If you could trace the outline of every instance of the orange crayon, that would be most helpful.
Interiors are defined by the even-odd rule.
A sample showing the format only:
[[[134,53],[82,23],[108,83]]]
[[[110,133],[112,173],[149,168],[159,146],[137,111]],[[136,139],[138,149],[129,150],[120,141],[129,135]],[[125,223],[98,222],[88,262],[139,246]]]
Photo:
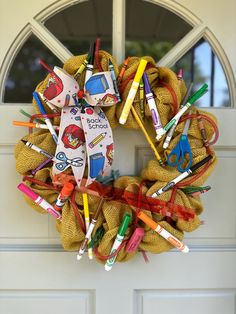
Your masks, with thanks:
[[[140,219],[148,225],[151,229],[155,231],[164,238],[170,243],[182,252],[185,253],[189,252],[189,248],[178,239],[167,231],[167,230],[162,227],[148,216],[142,212],[140,211],[137,216]]]
[[[117,80],[118,86],[120,84],[123,77],[124,73],[126,70],[130,57],[128,57],[124,62],[121,69],[119,74],[117,78]]]

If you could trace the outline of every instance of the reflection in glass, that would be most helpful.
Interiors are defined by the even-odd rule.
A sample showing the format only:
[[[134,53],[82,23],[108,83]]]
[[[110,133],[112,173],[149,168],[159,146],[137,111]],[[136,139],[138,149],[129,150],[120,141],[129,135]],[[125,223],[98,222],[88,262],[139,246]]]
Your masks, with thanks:
[[[90,43],[97,38],[101,38],[101,49],[108,51],[110,54],[112,51],[112,0],[90,0],[69,7],[51,17],[45,22],[45,26],[75,55],[86,54],[89,50]]]
[[[126,56],[143,56],[148,55],[153,57],[156,62],[162,58],[172,47],[193,28],[187,23],[175,14],[155,4],[152,4],[142,0],[130,0],[126,2]]]
[[[227,82],[224,72],[218,59],[215,55],[210,46],[203,38],[198,43],[189,50],[175,65],[173,69],[176,73],[181,67],[183,70],[183,78],[188,86],[190,82],[194,82],[194,88],[195,90],[202,86],[205,82],[209,85],[208,91],[197,103],[196,101],[196,106],[203,107],[230,107],[230,100]]]
[[[10,103],[31,103],[32,99],[32,94],[38,84],[45,78],[48,73],[40,64],[38,60],[42,59],[52,67],[55,65],[62,66],[62,64],[60,60],[52,54],[52,52],[46,47],[33,35],[31,35],[21,48],[14,61],[11,68],[6,80],[4,98],[3,102]]]

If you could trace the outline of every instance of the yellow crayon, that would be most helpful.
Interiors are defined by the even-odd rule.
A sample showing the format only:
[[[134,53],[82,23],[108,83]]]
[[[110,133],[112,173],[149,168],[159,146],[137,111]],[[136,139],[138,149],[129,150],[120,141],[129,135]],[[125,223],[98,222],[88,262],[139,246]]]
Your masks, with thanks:
[[[83,200],[84,214],[86,229],[86,231],[87,233],[90,223],[89,207],[88,205],[88,198],[86,193],[82,193]],[[93,255],[92,248],[88,248],[88,255],[89,259],[93,259]],[[89,239],[88,244],[89,246],[90,241]]]
[[[147,61],[143,59],[141,59],[136,73],[133,81],[128,95],[122,111],[121,115],[119,119],[119,123],[121,124],[125,124],[127,120],[131,107],[137,92],[140,82],[141,79],[147,64]]]
[[[140,109],[142,118],[144,119],[145,115],[144,102],[144,84],[142,79],[140,82],[139,88],[140,104]]]
[[[88,63],[88,58],[86,58],[81,65],[77,71],[74,76],[75,79],[77,80],[80,75],[84,70],[86,67]]]

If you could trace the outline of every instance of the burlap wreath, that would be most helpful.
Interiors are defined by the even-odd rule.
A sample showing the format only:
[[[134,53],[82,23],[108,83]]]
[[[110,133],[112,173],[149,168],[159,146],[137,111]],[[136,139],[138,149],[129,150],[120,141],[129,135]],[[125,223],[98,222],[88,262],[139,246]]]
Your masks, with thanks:
[[[146,72],[154,94],[163,125],[166,125],[178,108],[186,90],[184,82],[180,85],[175,73],[170,69],[156,66],[154,60],[148,56],[143,58],[148,61]],[[33,181],[27,179],[27,175],[41,163],[45,160],[45,157],[30,149],[19,141],[15,148],[16,168],[17,172],[24,176],[24,179],[31,188],[53,205],[60,191],[52,185],[51,167],[47,167],[36,172]],[[193,219],[187,221],[178,217],[170,219],[163,214],[153,213],[149,211],[144,211],[173,235],[182,240],[185,232],[191,232],[198,228],[201,222],[198,216],[202,212],[203,208],[200,198],[193,198],[184,193],[181,189],[177,188],[162,194],[159,199],[181,205],[187,208],[192,208],[196,214]],[[137,193],[141,181],[145,180],[141,191],[148,196],[171,180],[180,174],[174,167],[161,167],[157,160],[153,159],[148,162],[139,177],[123,176],[116,179],[113,183],[115,187]],[[109,254],[122,219],[125,212],[130,213],[135,220],[135,207],[110,199],[105,202],[93,233],[93,236],[101,225],[105,232],[96,250],[98,256],[105,256]],[[61,242],[65,250],[71,251],[78,250],[84,238],[85,234],[81,226],[83,219],[82,194],[77,190],[73,197],[78,208],[73,207],[71,200],[67,201],[62,212],[62,222],[56,221],[57,229],[61,236]],[[104,110],[112,128],[116,127],[125,101],[140,60],[138,57],[131,57],[120,86],[120,90],[122,97],[122,103],[104,109]],[[163,238],[140,221],[137,223],[145,229],[145,235],[138,249],[154,253],[159,253],[170,250],[173,246]],[[192,119],[188,135],[193,155],[193,165],[208,155],[208,148],[203,145],[202,137],[196,119]],[[23,138],[53,154],[55,153],[55,145],[49,132],[45,130],[40,130],[29,134]],[[215,152],[211,149],[213,158],[209,166],[204,170],[200,169],[193,175],[196,179],[191,185],[202,186],[215,167],[216,159]],[[86,57],[86,55],[71,57],[64,65],[64,69],[73,76]],[[99,51],[100,68],[107,72],[109,58],[113,62],[116,75],[118,75],[119,70],[114,58],[105,51]],[[155,143],[155,134],[151,119],[151,115],[148,107],[145,102],[145,119],[142,120],[151,138]],[[178,141],[183,127],[183,123],[179,123],[174,136],[167,150],[167,154],[172,150]],[[132,258],[137,252],[127,253],[124,247],[118,252],[117,261],[126,261]],[[131,112],[124,127],[135,129],[139,128]],[[91,214],[95,209],[98,201],[97,197],[88,195]],[[206,120],[205,126],[208,140],[212,138],[214,130]],[[26,197],[27,203],[41,214],[46,212]],[[137,94],[133,105],[140,118],[139,96]],[[43,91],[48,80],[48,77],[37,86],[36,91]],[[157,150],[163,157],[163,140],[156,143]],[[216,123],[215,117],[208,113],[198,110],[198,113],[205,115]],[[78,79],[79,86],[83,88],[84,76],[84,71]],[[131,236],[133,229],[132,224],[125,235],[126,240]],[[60,117],[53,117],[53,125],[59,125]],[[34,112],[39,113],[38,108],[33,100]],[[192,108],[194,117],[197,113],[197,108]],[[45,105],[47,112],[51,113],[50,109]],[[98,71],[96,65],[94,72]],[[183,182],[189,182],[188,178]]]

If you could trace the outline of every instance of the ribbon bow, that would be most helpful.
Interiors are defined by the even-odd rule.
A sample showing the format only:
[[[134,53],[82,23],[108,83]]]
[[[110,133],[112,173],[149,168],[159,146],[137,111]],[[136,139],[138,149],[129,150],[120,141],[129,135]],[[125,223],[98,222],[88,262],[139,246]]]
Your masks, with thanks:
[[[100,72],[93,75],[85,82],[85,91],[82,95],[82,99],[78,100],[79,86],[75,79],[61,68],[55,67],[50,73],[50,77],[46,88],[41,96],[47,104],[61,108],[61,120],[55,161],[53,167],[53,174],[55,175],[62,172],[71,167],[77,184],[79,187],[83,177],[86,163],[88,167],[88,171],[87,186],[98,177],[96,176],[109,174],[113,159],[114,146],[111,128],[105,115],[99,106],[110,106],[117,103],[118,101],[114,87],[114,81],[110,72]]]

